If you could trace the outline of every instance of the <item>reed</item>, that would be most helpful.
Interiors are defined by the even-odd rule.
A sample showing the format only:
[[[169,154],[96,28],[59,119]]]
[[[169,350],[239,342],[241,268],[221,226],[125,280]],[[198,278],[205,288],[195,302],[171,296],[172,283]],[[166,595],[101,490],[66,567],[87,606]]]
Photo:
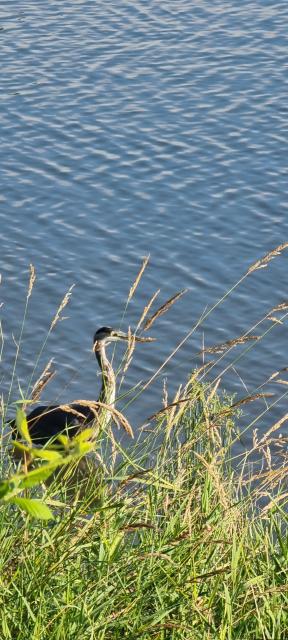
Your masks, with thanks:
[[[63,439],[64,454],[56,448],[39,451],[33,465],[16,469],[12,458],[2,455],[2,477],[14,491],[14,500],[0,503],[1,579],[0,601],[1,611],[0,640],[56,640],[80,638],[84,640],[150,639],[165,640],[285,640],[288,636],[287,438],[278,432],[287,421],[287,414],[277,421],[273,420],[273,409],[279,400],[265,391],[265,384],[240,398],[227,397],[222,387],[222,374],[213,375],[214,366],[223,361],[223,372],[229,373],[237,360],[262,339],[267,329],[255,337],[253,327],[244,335],[204,351],[207,355],[220,353],[218,359],[198,366],[169,399],[168,389],[164,389],[164,402],[137,433],[126,419],[124,410],[113,409],[113,418],[122,430],[116,433],[99,425],[94,440],[89,429],[72,441]],[[235,456],[235,443],[242,439],[238,416],[245,410],[246,424],[242,431],[251,431],[252,447]],[[49,362],[28,400],[37,400],[53,373]],[[286,243],[255,263],[240,280],[240,284],[284,249]],[[257,434],[264,415],[271,415],[271,425],[265,433]],[[74,474],[80,458],[87,453],[84,475]],[[257,418],[250,419],[248,411],[252,402],[261,406]],[[134,295],[146,265],[145,260],[130,292],[130,298]],[[232,348],[242,350],[228,365],[224,359]],[[282,382],[283,371],[276,370],[266,381]],[[131,363],[134,347],[132,336],[128,345],[126,362]],[[22,409],[18,420],[25,441],[25,415]],[[94,408],[96,413],[99,403],[78,400],[76,404]],[[141,327],[157,295],[141,314]],[[147,382],[133,393],[138,403]],[[8,433],[4,429],[1,446],[6,453]],[[23,500],[31,500],[31,511],[27,513]],[[274,313],[287,310],[281,304],[274,308]],[[41,516],[38,499],[47,509]],[[3,401],[3,415],[7,415],[7,406]],[[161,314],[151,316],[155,323]],[[208,309],[196,326],[209,314]],[[274,321],[269,330],[279,325]],[[17,344],[17,362],[20,352]]]

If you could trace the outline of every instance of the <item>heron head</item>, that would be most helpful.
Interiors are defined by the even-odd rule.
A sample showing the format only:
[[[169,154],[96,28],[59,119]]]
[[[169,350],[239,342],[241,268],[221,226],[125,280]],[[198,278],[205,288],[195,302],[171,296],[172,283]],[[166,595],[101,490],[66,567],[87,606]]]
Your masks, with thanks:
[[[130,336],[131,339],[131,333],[130,335],[121,331],[112,329],[111,327],[102,327],[97,330],[94,336],[93,343],[93,351],[98,351],[102,345],[106,346],[112,342],[120,340],[128,341]],[[136,336],[132,336],[136,342],[149,342],[153,340],[152,338],[143,338]]]
[[[102,327],[97,330],[94,336],[93,343],[93,351],[98,350],[101,345],[105,344],[105,346],[115,341],[120,340],[128,340],[128,335],[120,331],[112,329],[111,327]]]

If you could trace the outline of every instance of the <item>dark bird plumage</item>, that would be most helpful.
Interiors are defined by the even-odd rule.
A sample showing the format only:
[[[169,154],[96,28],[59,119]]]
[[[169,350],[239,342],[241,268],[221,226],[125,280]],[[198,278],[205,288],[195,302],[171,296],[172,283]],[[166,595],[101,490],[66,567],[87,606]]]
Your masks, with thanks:
[[[33,444],[44,446],[48,442],[62,433],[66,433],[70,438],[74,437],[81,428],[89,426],[95,421],[95,412],[88,406],[83,406],[82,404],[72,403],[69,407],[72,411],[67,410],[59,405],[45,405],[37,407],[30,412],[27,417],[28,427]],[[127,341],[130,337],[126,334],[108,327],[102,327],[94,334],[93,347],[102,375],[102,385],[98,401],[102,402],[114,408],[116,386],[113,368],[106,355],[105,347],[113,341],[123,340]],[[101,417],[101,425],[103,420],[107,425],[111,418],[111,414],[107,410]],[[12,422],[12,437],[15,439],[18,435],[15,421]],[[136,341],[147,341],[147,339],[136,338]],[[82,415],[75,415],[74,411]]]

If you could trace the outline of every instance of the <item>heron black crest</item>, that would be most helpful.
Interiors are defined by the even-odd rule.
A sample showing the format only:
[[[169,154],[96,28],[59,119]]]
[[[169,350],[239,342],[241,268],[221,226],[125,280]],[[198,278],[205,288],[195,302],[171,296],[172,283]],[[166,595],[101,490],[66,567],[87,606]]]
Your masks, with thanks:
[[[100,328],[95,332],[94,338],[94,342],[95,342],[100,339],[111,336],[113,329],[110,327],[105,326]]]

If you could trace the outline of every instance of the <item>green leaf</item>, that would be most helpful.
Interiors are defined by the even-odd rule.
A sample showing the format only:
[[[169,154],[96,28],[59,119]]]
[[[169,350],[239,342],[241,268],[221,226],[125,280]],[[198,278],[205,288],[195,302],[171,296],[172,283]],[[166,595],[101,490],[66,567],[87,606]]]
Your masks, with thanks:
[[[56,466],[54,465],[44,465],[38,469],[28,472],[27,476],[21,480],[20,487],[23,488],[28,488],[43,482],[48,479],[55,470]]]
[[[91,428],[87,428],[82,431],[76,436],[74,437],[73,442],[78,442],[76,443],[87,441],[91,439],[95,433],[95,430]]]
[[[35,458],[37,458],[49,461],[62,461],[62,457],[61,453],[55,451],[50,449],[37,449],[35,448],[30,450],[31,455]]]
[[[0,499],[2,499],[8,492],[9,491],[10,487],[9,483],[6,481],[0,481]]]
[[[33,517],[44,520],[55,519],[51,511],[48,506],[39,500],[35,499],[19,498],[15,497],[10,502],[16,505]]]
[[[57,439],[65,448],[69,446],[70,441],[68,437],[66,435],[62,434],[61,434],[57,436]]]
[[[61,453],[51,449],[43,449],[31,448],[18,441],[13,441],[12,445],[16,448],[22,451],[29,453],[33,458],[37,458],[49,461],[57,461],[55,460],[61,461],[63,457]]]
[[[28,425],[25,413],[22,408],[17,408],[16,415],[16,425],[18,430],[23,438],[27,442],[31,445],[32,445],[32,443],[28,427]]]
[[[31,448],[18,441],[13,441],[11,445],[18,449],[22,451],[24,451],[28,453],[31,451]]]
[[[79,442],[78,444],[77,442],[77,447],[75,450],[76,455],[82,456],[88,453],[93,450],[94,447],[92,443],[86,442]]]

